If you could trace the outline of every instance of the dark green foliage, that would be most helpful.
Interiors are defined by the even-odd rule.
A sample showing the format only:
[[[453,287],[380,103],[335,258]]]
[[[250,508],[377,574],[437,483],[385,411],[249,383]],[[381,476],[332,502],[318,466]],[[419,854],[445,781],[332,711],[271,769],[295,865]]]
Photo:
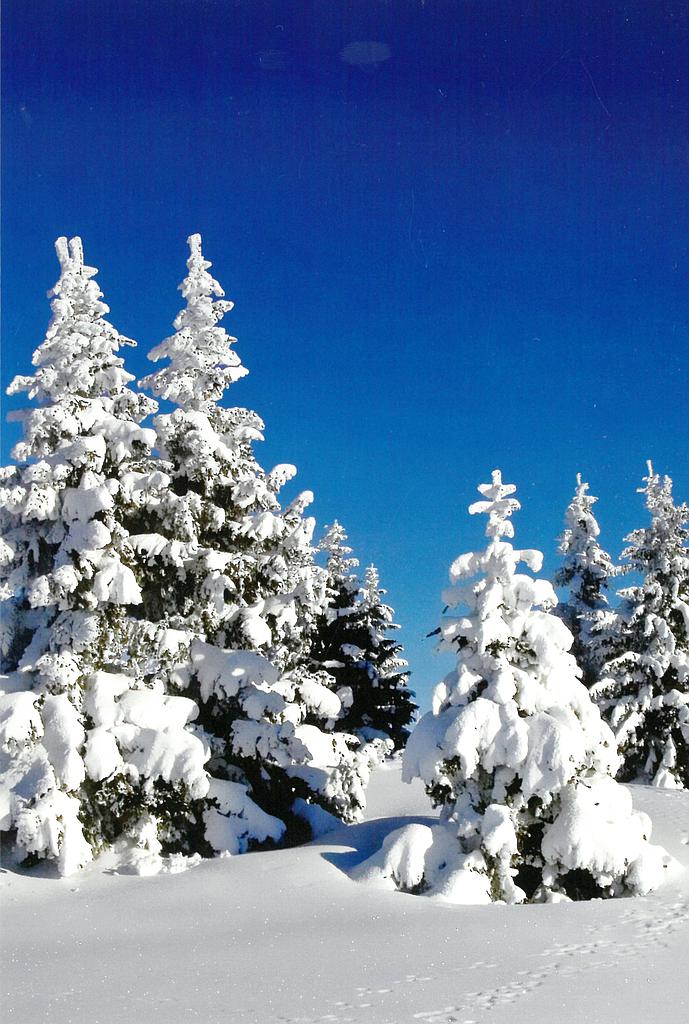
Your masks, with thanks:
[[[356,734],[363,739],[386,738],[392,742],[394,751],[402,749],[406,744],[417,707],[408,684],[408,673],[402,645],[386,634],[399,628],[394,622],[392,609],[383,602],[384,590],[380,588],[378,572],[373,565],[367,569],[363,589],[353,571],[359,562],[349,557],[351,549],[345,545],[347,538],[341,526],[336,522],[328,531],[320,547],[330,555],[327,564],[329,605],[317,622],[312,649],[314,660],[325,667],[334,679],[345,710],[337,724],[338,729]]]
[[[554,578],[554,585],[567,591],[557,611],[573,635],[572,652],[582,672],[582,680],[589,687],[596,681],[603,641],[600,632],[608,605],[606,594],[610,579],[621,572],[598,542],[600,530],[592,509],[598,498],[588,494],[588,486],[578,473],[576,492],[566,512],[565,518],[566,528],[560,539],[559,551],[564,559]]]

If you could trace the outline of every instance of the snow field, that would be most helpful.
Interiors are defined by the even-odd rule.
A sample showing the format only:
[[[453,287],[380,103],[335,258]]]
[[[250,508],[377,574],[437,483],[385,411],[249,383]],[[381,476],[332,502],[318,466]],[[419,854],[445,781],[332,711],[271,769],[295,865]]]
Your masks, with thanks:
[[[678,872],[650,897],[533,906],[456,907],[438,899],[391,892],[352,881],[348,872],[380,848],[387,834],[407,823],[433,824],[421,784],[402,785],[398,763],[373,771],[367,820],[358,825],[341,825],[308,846],[207,861],[180,875],[160,874],[152,879],[117,873],[114,855],[91,864],[75,879],[59,879],[48,864],[26,873],[7,866],[0,877],[3,904],[2,951],[5,1020],[25,1024],[123,1024],[157,1019],[173,1024],[197,1020],[210,1024],[510,1024],[520,1021],[552,1021],[561,1024],[645,1024],[649,1020],[682,1021],[689,1012],[689,871]],[[635,807],[651,815],[655,837],[684,868],[689,868],[689,793],[632,786]]]

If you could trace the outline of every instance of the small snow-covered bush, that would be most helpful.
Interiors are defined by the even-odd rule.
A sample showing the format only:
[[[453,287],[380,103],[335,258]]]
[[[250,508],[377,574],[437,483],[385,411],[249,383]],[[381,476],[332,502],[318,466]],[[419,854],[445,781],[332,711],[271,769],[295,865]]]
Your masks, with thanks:
[[[435,689],[432,711],[422,718],[409,740],[404,757],[404,780],[422,778],[434,803],[441,807],[440,822],[436,827],[411,826],[388,837],[385,848],[358,869],[358,877],[375,878],[407,891],[432,893],[457,902],[516,902],[646,893],[660,883],[667,859],[663,849],[649,845],[650,820],[632,809],[630,794],[611,777],[619,764],[613,735],[593,704],[571,653],[572,635],[562,620],[551,613],[557,601],[550,583],[516,571],[520,562],[537,572],[543,559],[539,551],[513,549],[511,515],[519,506],[512,485],[504,485],[496,469],[491,483],[478,487],[484,499],[470,506],[469,512],[488,514],[486,550],[459,556],[450,568],[452,586],[443,593],[444,603],[455,612],[441,623],[441,648],[455,652],[457,665]]]

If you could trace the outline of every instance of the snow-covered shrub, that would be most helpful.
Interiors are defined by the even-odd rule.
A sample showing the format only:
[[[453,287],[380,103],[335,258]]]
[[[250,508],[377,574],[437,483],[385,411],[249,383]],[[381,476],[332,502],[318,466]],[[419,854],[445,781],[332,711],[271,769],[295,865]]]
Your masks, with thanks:
[[[589,486],[577,473],[577,486],[575,494],[565,513],[566,527],[560,539],[559,551],[564,559],[554,578],[555,586],[567,589],[566,597],[556,610],[574,636],[571,651],[582,671],[582,680],[590,688],[597,679],[601,661],[605,658],[605,640],[609,633],[609,622],[614,619],[606,595],[610,579],[618,575],[620,570],[599,543],[600,529],[592,508],[598,499],[588,493]]]
[[[629,793],[611,778],[618,764],[614,738],[591,700],[571,653],[572,636],[562,620],[551,613],[557,599],[549,582],[516,571],[520,562],[537,572],[543,559],[539,551],[513,549],[511,515],[519,506],[512,485],[504,485],[496,469],[491,483],[478,487],[484,499],[470,506],[469,512],[488,514],[486,550],[457,557],[450,570],[452,586],[443,593],[444,603],[456,613],[441,622],[441,648],[456,653],[457,665],[435,689],[432,709],[417,725],[405,750],[403,779],[421,778],[441,814],[437,827],[412,826],[388,837],[385,848],[359,869],[359,877],[376,877],[408,891],[427,891],[458,902],[515,902],[644,893],[656,886],[663,875],[664,851],[649,844],[650,822],[645,814],[632,811]]]
[[[211,792],[231,792],[221,782],[241,787],[265,812],[280,821],[269,829],[255,810],[220,828],[218,815],[235,816],[235,796],[206,818],[206,836],[216,850],[220,835],[228,835],[228,849],[280,835],[296,798],[315,801],[349,821],[360,815],[369,767],[356,739],[331,731],[342,710],[329,675],[310,663],[310,632],[326,601],[326,574],[314,562],[313,520],[304,514],[313,497],[307,490],[283,508],[277,494],[296,473],[294,466],[279,465],[266,474],[255,457],[253,443],[262,439],[264,426],[255,412],[218,405],[225,388],[247,372],[232,347],[235,342],[218,323],[231,306],[203,256],[199,234],[189,238],[188,275],[179,287],[187,303],[174,322],[175,333],[153,349],[150,358],[168,363],[140,383],[178,408],[155,419],[162,485],[157,489],[134,475],[130,481],[132,545],[147,567],[141,602],[145,618],[190,637],[189,649],[167,675],[166,689],[192,697],[200,707],[199,723],[210,746]],[[251,821],[263,822],[253,835]]]
[[[354,570],[360,564],[352,556],[345,531],[336,521],[326,532],[318,548],[328,555],[326,564],[328,604],[324,612],[317,620],[313,644],[313,656],[333,676],[344,708],[336,728],[355,733],[364,742],[376,744],[382,755],[404,748],[416,708],[409,686],[402,646],[386,634],[399,628],[394,622],[392,609],[382,601],[385,591],[381,588],[377,569],[373,565],[367,568],[363,588]]]
[[[52,314],[46,337],[33,356],[36,373],[13,380],[9,393],[25,392],[40,404],[15,415],[23,424],[23,438],[14,449],[15,464],[3,470],[0,491],[0,592],[4,603],[3,669],[7,674],[0,683],[0,828],[16,830],[16,843],[25,853],[54,859],[65,874],[85,863],[98,848],[151,812],[158,815],[162,835],[175,845],[177,827],[186,821],[190,803],[209,789],[204,766],[209,750],[189,724],[197,714],[193,701],[165,694],[150,668],[148,651],[156,630],[141,619],[142,579],[124,521],[128,478],[143,475],[154,439],[153,431],[140,425],[156,404],[131,390],[119,348],[135,343],[119,334],[103,316],[109,311],[93,278],[96,271],[84,264],[81,240],[60,238],[56,244],[62,275],[50,293]]]
[[[660,787],[689,788],[689,547],[689,505],[673,503],[671,478],[655,473],[651,462],[642,492],[652,521],[648,527],[634,531],[626,539],[628,546],[622,556],[633,571],[642,577],[641,583],[620,591],[621,602],[608,635],[609,657],[592,692],[615,735],[622,758],[620,778],[628,780],[640,777]]]

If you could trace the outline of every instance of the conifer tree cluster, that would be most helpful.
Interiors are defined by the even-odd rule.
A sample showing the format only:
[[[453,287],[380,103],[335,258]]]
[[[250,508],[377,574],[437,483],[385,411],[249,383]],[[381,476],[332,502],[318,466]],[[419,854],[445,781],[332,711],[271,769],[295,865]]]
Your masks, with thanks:
[[[630,533],[618,567],[598,544],[599,529],[590,507],[594,500],[586,492],[587,486],[579,480],[576,494],[566,513],[567,526],[560,549],[566,558],[555,582],[568,589],[561,613],[575,635],[573,651],[592,696],[615,735],[621,759],[618,777],[624,781],[642,780],[666,788],[689,788],[689,547],[689,506],[673,501],[671,478],[656,473],[650,461],[642,489],[651,524]],[[618,591],[615,605],[608,602],[604,592],[609,580],[622,573],[633,573],[639,582]]]
[[[439,648],[454,655],[457,664],[434,691],[433,707],[411,731],[416,708],[392,610],[373,564],[363,574],[338,521],[315,544],[310,490],[285,501],[281,492],[297,473],[288,463],[264,471],[255,454],[265,427],[255,412],[227,404],[226,391],[248,373],[221,321],[232,308],[202,252],[201,237],[193,234],[174,332],[149,353],[157,367],[135,387],[120,352],[136,343],[116,330],[78,238],[56,242],[61,275],[50,294],[52,317],[29,374],[16,377],[9,389],[34,403],[15,415],[23,429],[10,466],[0,469],[0,659],[0,825],[26,857],[53,859],[62,874],[73,872],[110,844],[121,842],[135,870],[149,874],[191,857],[241,853],[260,844],[296,842],[327,812],[348,823],[361,818],[370,768],[386,754],[404,749],[404,778],[421,778],[441,816],[437,826],[411,825],[389,836],[382,850],[358,870],[407,891],[436,893],[461,902],[556,900],[646,892],[658,885],[667,860],[621,782],[639,779],[659,786],[689,789],[689,505],[674,503],[671,480],[649,468],[642,490],[651,523],[629,534],[618,566],[603,548],[588,485],[579,475],[559,546],[563,560],[554,580],[565,596],[559,605],[551,583],[518,570],[540,571],[542,554],[512,547],[515,489],[496,471],[469,512],[487,514],[487,547],[454,560]],[[633,584],[611,595],[611,582],[623,572],[633,573]]]
[[[671,479],[655,473],[650,462],[642,490],[651,524],[630,533],[622,558],[641,581],[622,590],[615,617],[604,632],[607,650],[592,692],[614,732],[623,760],[620,778],[631,780],[640,777],[665,788],[689,788],[689,547],[689,506],[673,501]]]
[[[651,891],[661,880],[667,859],[664,850],[649,843],[650,822],[645,814],[633,811],[630,792],[613,779],[619,761],[614,737],[580,679],[581,673],[570,650],[574,638],[562,619],[552,613],[558,601],[550,583],[517,570],[521,562],[534,573],[542,566],[541,552],[513,548],[511,515],[520,508],[513,485],[504,485],[497,469],[490,483],[478,487],[483,499],[471,505],[468,512],[488,515],[486,549],[458,556],[450,568],[451,587],[443,593],[443,602],[452,613],[441,622],[441,649],[455,654],[456,666],[435,689],[432,710],[419,721],[405,750],[403,776],[408,782],[420,777],[441,814],[438,826],[410,825],[389,834],[381,850],[356,870],[361,878],[377,878],[408,892],[437,894],[450,901],[464,903],[544,901],[604,897]]]
[[[78,238],[56,242],[61,275],[50,295],[52,316],[45,339],[34,355],[35,374],[14,379],[9,393],[24,392],[38,404],[19,414],[24,433],[0,479],[0,580],[3,614],[0,696],[0,828],[13,832],[17,846],[28,856],[54,859],[61,873],[73,872],[109,843],[130,836],[133,865],[142,872],[161,869],[161,855],[232,853],[299,834],[296,809],[313,803],[349,822],[361,817],[370,768],[379,753],[364,734],[368,719],[358,719],[340,695],[331,670],[314,656],[316,632],[334,598],[327,571],[316,563],[309,491],[283,504],[278,493],[297,471],[288,464],[264,472],[253,451],[265,428],[254,411],[220,405],[227,388],[247,373],[220,321],[232,308],[202,254],[201,237],[193,234],[174,334],[153,349],[149,358],[162,365],[139,384],[156,398],[135,391],[119,350],[134,343],[104,319],[108,311]],[[372,677],[370,706],[389,699]],[[383,667],[402,666],[397,646]],[[159,414],[157,398],[172,406]]]

